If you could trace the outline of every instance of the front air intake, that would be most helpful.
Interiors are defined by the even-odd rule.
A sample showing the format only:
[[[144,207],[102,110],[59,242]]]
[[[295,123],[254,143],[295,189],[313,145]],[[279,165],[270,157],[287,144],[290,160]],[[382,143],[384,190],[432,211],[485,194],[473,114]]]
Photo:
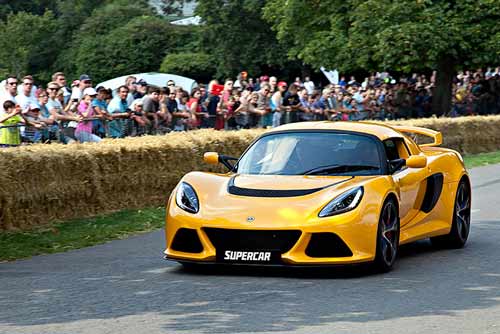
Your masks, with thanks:
[[[353,255],[352,251],[349,248],[339,236],[333,233],[313,233],[310,240],[305,252],[307,256],[315,258],[343,257],[349,257]]]
[[[211,228],[203,228],[205,232],[214,246],[218,250],[236,250],[259,251],[267,250],[278,251],[282,254],[290,250],[298,240],[301,234],[300,230],[241,230],[233,229]]]
[[[171,248],[176,251],[191,253],[199,253],[203,251],[203,247],[201,243],[196,230],[192,229],[184,228],[180,228],[177,232],[172,243]]]

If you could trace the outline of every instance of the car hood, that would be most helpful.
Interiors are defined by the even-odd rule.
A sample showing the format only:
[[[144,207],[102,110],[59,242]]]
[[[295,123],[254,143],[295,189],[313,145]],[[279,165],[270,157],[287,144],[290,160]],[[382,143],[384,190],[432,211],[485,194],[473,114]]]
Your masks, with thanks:
[[[195,190],[199,198],[200,210],[198,214],[207,219],[216,221],[223,224],[238,221],[246,221],[248,216],[254,216],[256,221],[261,222],[267,227],[280,222],[293,220],[299,222],[316,216],[321,208],[334,198],[344,192],[357,186],[362,185],[379,176],[300,176],[253,175],[221,174],[193,172],[186,175],[182,180],[190,184]]]

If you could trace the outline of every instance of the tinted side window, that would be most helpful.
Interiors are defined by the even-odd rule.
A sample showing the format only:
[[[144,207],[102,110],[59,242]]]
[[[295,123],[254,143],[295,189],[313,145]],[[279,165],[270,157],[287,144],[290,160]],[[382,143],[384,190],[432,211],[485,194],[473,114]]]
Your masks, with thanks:
[[[390,161],[395,160],[400,158],[398,151],[397,145],[393,139],[389,139],[389,140],[384,141],[384,145],[388,161],[389,160]]]

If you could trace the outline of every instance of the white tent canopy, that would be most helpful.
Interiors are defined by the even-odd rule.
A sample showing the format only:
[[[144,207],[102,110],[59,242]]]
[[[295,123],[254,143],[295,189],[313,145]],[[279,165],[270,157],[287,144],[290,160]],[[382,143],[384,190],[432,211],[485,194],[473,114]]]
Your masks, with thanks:
[[[183,25],[181,26],[194,25],[199,26],[201,23],[201,17],[199,16],[195,16],[191,17],[174,21],[169,22],[174,25]]]
[[[171,74],[159,73],[151,72],[153,73],[146,73],[132,74],[119,77],[100,83],[95,87],[102,86],[109,89],[116,90],[119,86],[124,85],[127,77],[132,76],[136,77],[137,81],[142,80],[146,81],[150,85],[161,87],[166,87],[169,80],[173,80],[177,86],[181,87],[189,93],[193,90],[192,89],[198,85],[196,81],[192,79],[185,77]]]

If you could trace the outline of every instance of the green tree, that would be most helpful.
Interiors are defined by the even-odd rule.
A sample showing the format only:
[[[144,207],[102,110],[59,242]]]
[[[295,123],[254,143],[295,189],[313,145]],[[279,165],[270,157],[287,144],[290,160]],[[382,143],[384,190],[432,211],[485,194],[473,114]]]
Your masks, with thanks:
[[[264,69],[275,67],[282,67],[286,62],[283,56],[286,52],[276,39],[276,33],[272,31],[269,24],[262,19],[262,9],[268,0],[199,0],[194,12],[202,18],[201,42],[200,51],[211,54],[216,65],[218,77],[233,76],[240,71],[245,70],[252,74],[258,74]]]
[[[109,79],[114,77],[131,73],[157,71],[168,50],[177,48],[178,35],[175,29],[163,18],[151,16],[140,16],[104,34],[83,39],[79,44],[74,61],[76,73],[88,73],[97,81]]]
[[[103,0],[79,0],[78,7],[68,5],[68,2],[62,3],[59,8],[62,14],[59,18],[60,26],[64,28],[58,31],[57,42],[63,43],[56,63],[56,67],[72,77],[78,77],[78,75],[88,71],[79,72],[75,60],[84,57],[79,55],[82,48],[86,50],[85,46],[93,45],[98,41],[102,42],[109,33],[115,29],[125,25],[133,19],[138,17],[155,15],[147,3],[143,0],[130,4],[123,0],[119,0],[109,1],[105,4]],[[73,21],[69,18],[73,16]]]
[[[278,39],[290,46],[288,56],[300,59],[316,68],[323,66],[347,71],[360,69],[369,70],[386,69],[407,72],[413,70],[434,69],[438,70],[437,85],[434,96],[434,110],[444,114],[451,109],[451,88],[454,71],[463,66],[471,68],[497,63],[500,59],[499,36],[500,0],[467,0],[455,1],[431,0],[269,0],[264,11],[266,18],[277,32]]]
[[[46,77],[45,69],[50,66],[54,56],[54,50],[51,46],[51,41],[52,34],[57,30],[57,25],[52,12],[49,11],[40,16],[22,12],[8,15],[5,22],[1,22],[0,27],[0,67],[1,75],[5,76],[8,72],[20,76],[26,74],[31,74],[38,76]]]
[[[0,20],[5,20],[9,14],[15,14],[19,12],[25,12],[38,15],[43,15],[45,11],[50,10],[54,12],[57,7],[58,0],[10,0],[6,3],[0,2]]]
[[[197,52],[182,52],[178,53],[170,53],[164,58],[159,71],[166,73],[173,73],[179,75],[186,76],[202,82],[207,82],[212,79],[216,70],[215,65],[211,56],[205,53]]]

